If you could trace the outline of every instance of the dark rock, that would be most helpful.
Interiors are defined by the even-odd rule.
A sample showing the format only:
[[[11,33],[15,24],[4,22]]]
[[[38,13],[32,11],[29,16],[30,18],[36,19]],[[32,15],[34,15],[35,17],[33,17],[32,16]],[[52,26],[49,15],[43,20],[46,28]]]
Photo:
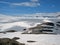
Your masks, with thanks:
[[[7,30],[9,31],[5,31],[8,32],[17,32],[14,30]]]
[[[17,41],[12,39],[6,38],[0,38],[0,45],[26,45],[24,43],[20,43]]]
[[[21,38],[18,37],[14,37],[13,40],[17,40]]]
[[[37,42],[36,41],[28,40],[30,41],[26,41],[31,43],[33,42]]]
[[[1,33],[6,34],[6,32],[0,32]]]
[[[24,32],[26,29],[23,29]]]

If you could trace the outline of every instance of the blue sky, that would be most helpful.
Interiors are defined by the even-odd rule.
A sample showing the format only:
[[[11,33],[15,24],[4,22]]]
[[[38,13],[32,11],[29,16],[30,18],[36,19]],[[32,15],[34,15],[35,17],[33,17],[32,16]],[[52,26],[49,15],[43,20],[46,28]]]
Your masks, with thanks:
[[[0,14],[13,15],[19,15],[24,14],[28,14],[41,13],[47,13],[60,12],[60,0],[0,0]]]

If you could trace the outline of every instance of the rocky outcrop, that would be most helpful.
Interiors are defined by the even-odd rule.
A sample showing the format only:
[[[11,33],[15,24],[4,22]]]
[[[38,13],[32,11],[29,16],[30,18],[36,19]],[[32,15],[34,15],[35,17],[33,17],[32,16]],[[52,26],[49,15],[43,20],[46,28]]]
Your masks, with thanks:
[[[32,43],[37,41],[28,40],[27,42]]]
[[[17,40],[21,38],[18,37],[14,37],[13,40]]]
[[[20,43],[17,41],[12,39],[6,38],[0,38],[0,45],[26,45],[24,43]]]
[[[14,30],[7,30],[9,31],[5,31],[8,32],[17,32]]]

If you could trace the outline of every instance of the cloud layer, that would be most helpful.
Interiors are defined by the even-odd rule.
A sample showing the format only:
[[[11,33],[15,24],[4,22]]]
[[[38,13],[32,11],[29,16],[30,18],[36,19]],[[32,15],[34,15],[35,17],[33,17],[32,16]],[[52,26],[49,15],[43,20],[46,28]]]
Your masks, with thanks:
[[[30,2],[23,2],[21,3],[14,3],[11,5],[20,6],[24,6],[35,7],[40,6],[40,3]]]
[[[40,0],[29,0],[33,2],[38,2]]]
[[[39,4],[38,0],[30,0],[30,2],[25,2],[17,3],[13,3],[9,2],[1,1],[0,2],[1,3],[7,4],[15,6],[23,6],[34,7],[40,6],[40,2]]]

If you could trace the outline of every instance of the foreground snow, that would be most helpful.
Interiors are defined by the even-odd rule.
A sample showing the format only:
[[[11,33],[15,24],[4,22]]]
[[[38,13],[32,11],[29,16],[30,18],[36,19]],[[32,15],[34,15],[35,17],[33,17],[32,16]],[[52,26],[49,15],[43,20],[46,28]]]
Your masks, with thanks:
[[[18,40],[16,40],[22,43],[25,43],[27,45],[60,45],[60,35],[47,34],[21,34],[21,32],[16,32],[14,33],[5,33],[7,34],[0,33],[0,38],[11,38],[16,37],[20,37],[20,39]],[[35,41],[37,42],[30,42],[30,43],[26,41],[30,41],[28,40]]]

